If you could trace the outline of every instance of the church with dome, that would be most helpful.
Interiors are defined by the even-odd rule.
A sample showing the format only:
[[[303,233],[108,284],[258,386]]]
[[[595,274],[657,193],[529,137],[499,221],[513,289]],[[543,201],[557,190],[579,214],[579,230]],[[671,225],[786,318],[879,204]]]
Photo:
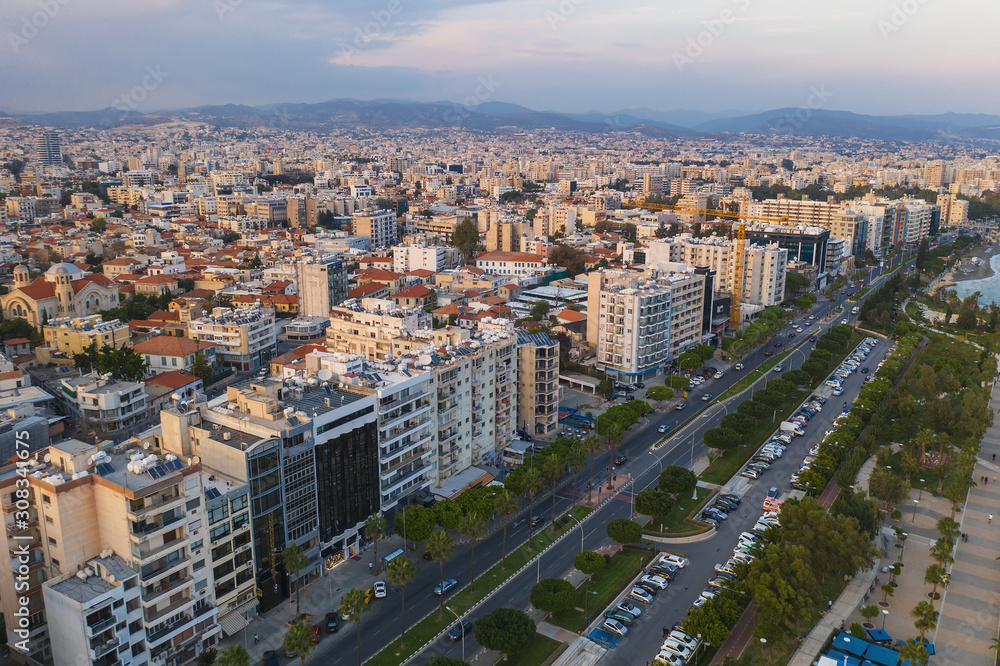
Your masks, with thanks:
[[[119,291],[117,283],[100,273],[87,273],[74,264],[58,263],[53,265],[41,276],[33,280],[27,267],[20,265],[13,270],[14,284],[9,293],[0,296],[0,304],[5,318],[23,318],[40,329],[44,322],[61,317],[81,317],[119,306]]]

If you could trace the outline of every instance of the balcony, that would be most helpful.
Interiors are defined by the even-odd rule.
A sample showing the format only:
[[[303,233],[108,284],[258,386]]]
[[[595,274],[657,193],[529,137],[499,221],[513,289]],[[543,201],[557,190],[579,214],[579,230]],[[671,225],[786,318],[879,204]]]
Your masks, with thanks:
[[[127,511],[131,518],[136,521],[140,521],[148,514],[153,511],[164,512],[176,506],[183,504],[186,500],[185,496],[181,494],[176,495],[168,498],[160,498],[150,503],[146,503],[142,508],[132,508],[131,503],[127,505]]]
[[[95,646],[92,644],[90,648],[91,658],[93,661],[101,658],[110,652],[118,649],[120,644],[117,638],[113,639]]]
[[[164,607],[158,610],[147,610],[144,614],[145,620],[148,625],[154,625],[163,620],[177,614],[188,607],[193,605],[197,600],[192,596],[184,596],[183,598]]]
[[[187,544],[187,539],[182,536],[174,540],[151,549],[144,548],[146,544],[141,547],[137,547],[134,543],[132,552],[134,556],[140,558],[140,564],[145,565],[150,563],[150,560],[160,557]]]
[[[162,640],[192,621],[192,615],[184,614],[175,621],[162,627],[152,632],[147,631],[147,642],[151,645],[156,643]],[[190,603],[193,599],[187,601]]]
[[[416,461],[422,460],[428,457],[431,453],[430,449],[415,452],[415,454],[404,457],[396,463],[392,464],[387,468],[380,471],[380,479],[384,481],[390,478],[399,470],[409,464]]]
[[[171,575],[152,584],[144,586],[142,602],[143,606],[148,607],[155,605],[155,602],[165,594],[174,592],[190,583],[194,579],[184,571],[176,571]],[[187,565],[185,561],[181,566]]]
[[[109,628],[114,627],[119,620],[113,613],[93,622],[88,622],[86,626],[86,633],[88,637],[94,637],[105,631]]]
[[[145,542],[153,535],[181,521],[186,518],[186,513],[182,512],[176,512],[171,515],[162,514],[157,516],[159,522],[144,523],[146,524],[131,522],[131,537],[140,543]]]
[[[383,415],[407,403],[427,395],[430,392],[425,388],[406,396],[397,398],[387,403],[383,403],[379,405],[379,413]]]

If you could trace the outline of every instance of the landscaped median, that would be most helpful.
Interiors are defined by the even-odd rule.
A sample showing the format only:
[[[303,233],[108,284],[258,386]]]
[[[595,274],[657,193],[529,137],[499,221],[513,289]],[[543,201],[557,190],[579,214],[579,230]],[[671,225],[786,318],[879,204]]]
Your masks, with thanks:
[[[654,550],[625,547],[607,559],[607,564],[605,568],[593,574],[590,580],[577,588],[577,606],[569,610],[553,613],[550,617],[550,623],[580,634],[591,622],[593,617],[607,608],[642,571],[655,555]]]
[[[533,548],[531,552],[527,552],[527,543],[512,551],[506,556],[506,571],[502,571],[500,562],[476,578],[476,592],[472,593],[469,584],[445,599],[445,604],[461,616],[492,594],[498,588],[522,569],[550,545],[575,527],[593,511],[588,507],[576,506],[574,510],[565,512],[556,519],[556,534],[551,533],[550,526],[546,525],[533,534],[532,540]],[[406,649],[400,649],[398,636],[389,645],[365,663],[375,666],[397,666],[405,662],[441,633],[447,631],[456,621],[454,616],[446,610],[443,620],[438,618],[437,608],[415,624],[406,629]],[[522,651],[537,651],[536,643],[545,643],[537,640]]]

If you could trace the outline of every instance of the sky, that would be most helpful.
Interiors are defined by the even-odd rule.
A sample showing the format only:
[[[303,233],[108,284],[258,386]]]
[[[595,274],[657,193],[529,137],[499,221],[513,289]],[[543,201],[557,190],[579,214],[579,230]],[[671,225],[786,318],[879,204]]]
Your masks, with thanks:
[[[145,111],[230,103],[255,105],[321,101],[338,98],[517,103],[537,110],[610,112],[630,108],[758,111],[811,105],[874,114],[962,112],[1000,113],[1000,86],[993,85],[1000,47],[992,32],[1000,17],[1000,3],[965,0],[843,0],[836,2],[773,0],[658,1],[628,0],[44,0],[4,0],[0,5],[0,109],[28,112],[99,109],[111,106]]]

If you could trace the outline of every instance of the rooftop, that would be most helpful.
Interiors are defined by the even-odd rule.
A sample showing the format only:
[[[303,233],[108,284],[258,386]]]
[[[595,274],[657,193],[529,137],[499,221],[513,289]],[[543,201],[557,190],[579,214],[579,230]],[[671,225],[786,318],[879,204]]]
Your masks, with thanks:
[[[57,583],[52,584],[50,588],[84,605],[114,589],[116,585],[105,580],[100,574],[82,576],[75,574]],[[138,575],[122,557],[112,553],[108,557],[96,558],[88,563],[88,567],[81,572],[85,574],[88,570],[93,571],[96,567],[89,566],[93,564],[102,567],[117,581],[127,580]]]

